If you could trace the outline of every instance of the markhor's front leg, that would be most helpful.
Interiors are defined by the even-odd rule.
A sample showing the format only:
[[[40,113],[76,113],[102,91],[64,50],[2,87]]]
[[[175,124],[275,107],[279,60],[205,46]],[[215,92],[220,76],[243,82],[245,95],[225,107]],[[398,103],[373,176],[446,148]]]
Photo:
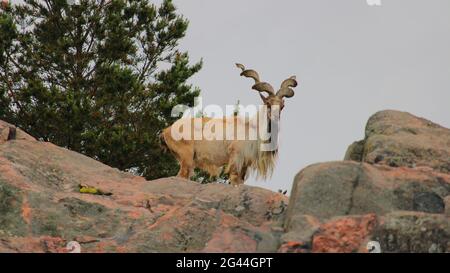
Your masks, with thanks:
[[[244,180],[242,180],[241,175],[237,173],[230,173],[230,182],[232,186],[237,187],[243,184],[244,184]]]

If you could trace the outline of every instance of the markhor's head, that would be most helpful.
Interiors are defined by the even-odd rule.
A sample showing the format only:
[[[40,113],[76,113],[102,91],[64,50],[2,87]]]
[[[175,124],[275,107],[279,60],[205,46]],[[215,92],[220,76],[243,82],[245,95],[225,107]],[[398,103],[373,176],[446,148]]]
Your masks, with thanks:
[[[276,92],[270,83],[260,81],[259,74],[254,70],[246,69],[244,65],[237,63],[236,66],[242,70],[241,76],[252,78],[255,82],[251,89],[258,91],[263,102],[267,107],[268,118],[277,120],[280,118],[280,114],[284,107],[284,98],[289,98],[293,97],[295,93],[292,88],[296,87],[298,84],[295,75],[283,81],[278,91]]]

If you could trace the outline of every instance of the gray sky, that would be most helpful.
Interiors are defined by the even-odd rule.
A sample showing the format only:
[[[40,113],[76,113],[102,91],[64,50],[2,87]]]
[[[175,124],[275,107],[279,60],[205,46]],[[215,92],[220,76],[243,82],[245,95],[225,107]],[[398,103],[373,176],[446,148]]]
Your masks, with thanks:
[[[235,104],[238,99],[245,105],[259,103],[259,97],[256,92],[251,90],[251,80],[242,78],[233,63],[240,62],[258,71],[264,80],[278,87],[281,81],[294,74],[301,81],[294,98],[287,100],[282,116],[282,126],[279,157],[273,177],[270,181],[256,181],[252,179],[246,183],[274,190],[291,188],[293,177],[303,168],[313,163],[343,159],[348,144],[363,138],[365,125],[368,118],[377,111],[385,109],[397,109],[430,119],[450,128],[450,0],[381,0],[382,7],[371,7],[363,0],[213,0],[175,0],[178,10],[191,21],[190,28],[180,47],[190,53],[192,62],[204,58],[204,68],[190,81],[202,89],[203,104]]]

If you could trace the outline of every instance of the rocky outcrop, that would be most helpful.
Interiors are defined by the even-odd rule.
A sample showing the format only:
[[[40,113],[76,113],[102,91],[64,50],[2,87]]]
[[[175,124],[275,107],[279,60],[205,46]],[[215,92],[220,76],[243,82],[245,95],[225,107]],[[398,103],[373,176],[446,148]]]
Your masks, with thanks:
[[[80,242],[83,252],[205,252],[261,252],[275,251],[278,247],[277,242],[277,230],[288,200],[284,195],[259,188],[245,186],[237,188],[222,184],[211,184],[203,185],[189,181],[172,178],[149,181],[111,168],[92,159],[49,143],[40,142],[28,137],[5,140],[0,146],[0,252],[66,252],[66,243],[74,240]],[[80,193],[80,185],[100,190],[106,195]],[[1,123],[0,131],[10,130],[13,126]]]
[[[288,252],[367,252],[366,246],[369,241],[378,241],[385,252],[450,252],[450,224],[449,219],[450,175],[448,171],[450,160],[450,130],[407,113],[392,111],[383,111],[376,114],[369,119],[366,129],[366,138],[351,145],[345,157],[346,161],[315,164],[304,169],[295,177],[284,226],[287,233],[281,237],[281,251]]]
[[[13,125],[8,123],[1,120],[0,121],[0,144],[4,143],[10,140],[21,140],[36,141],[36,139],[29,135],[19,128]]]
[[[83,252],[360,252],[368,252],[368,241],[378,241],[383,252],[450,252],[450,174],[448,170],[450,145],[450,130],[403,112],[383,111],[372,116],[367,125],[365,139],[349,146],[345,161],[314,164],[300,171],[295,178],[289,201],[285,195],[255,187],[243,186],[236,188],[229,185],[215,183],[204,185],[176,178],[168,178],[151,181],[116,170],[84,156],[48,143],[38,141],[12,125],[0,121],[0,252],[67,252],[66,246],[69,241],[79,241]]]
[[[357,215],[372,213],[383,215],[394,210],[417,211],[441,214],[445,213],[445,205],[444,198],[450,194],[450,175],[437,172],[428,168],[422,168],[408,169],[403,167],[399,168],[394,168],[381,165],[380,166],[354,162],[330,162],[310,166],[299,173],[295,179],[294,186],[292,190],[288,215],[301,213],[314,216],[320,219],[327,219],[334,216]]]
[[[366,126],[365,133],[365,139],[354,143],[350,146],[345,156],[345,160],[351,160],[373,164],[381,164],[393,167],[429,167],[439,172],[446,173],[450,173],[450,130],[423,118],[419,118],[405,112],[393,111],[392,110],[378,112],[370,118]]]

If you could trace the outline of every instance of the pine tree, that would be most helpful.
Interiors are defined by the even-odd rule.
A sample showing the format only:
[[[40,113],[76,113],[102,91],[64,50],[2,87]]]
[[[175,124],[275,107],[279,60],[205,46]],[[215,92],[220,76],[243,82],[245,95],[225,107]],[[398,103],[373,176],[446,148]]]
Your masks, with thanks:
[[[41,1],[26,0],[24,4],[4,7],[0,13],[0,118],[21,127],[35,137],[84,154],[116,168],[132,171],[149,179],[177,174],[178,166],[171,154],[164,153],[160,147],[158,135],[162,129],[172,123],[177,118],[171,117],[171,110],[176,104],[192,105],[200,90],[187,83],[188,79],[201,69],[201,62],[190,65],[188,54],[178,51],[178,42],[185,36],[189,21],[177,13],[172,1],[168,0],[157,6],[149,1],[117,0],[96,0],[68,1],[63,0]]]

